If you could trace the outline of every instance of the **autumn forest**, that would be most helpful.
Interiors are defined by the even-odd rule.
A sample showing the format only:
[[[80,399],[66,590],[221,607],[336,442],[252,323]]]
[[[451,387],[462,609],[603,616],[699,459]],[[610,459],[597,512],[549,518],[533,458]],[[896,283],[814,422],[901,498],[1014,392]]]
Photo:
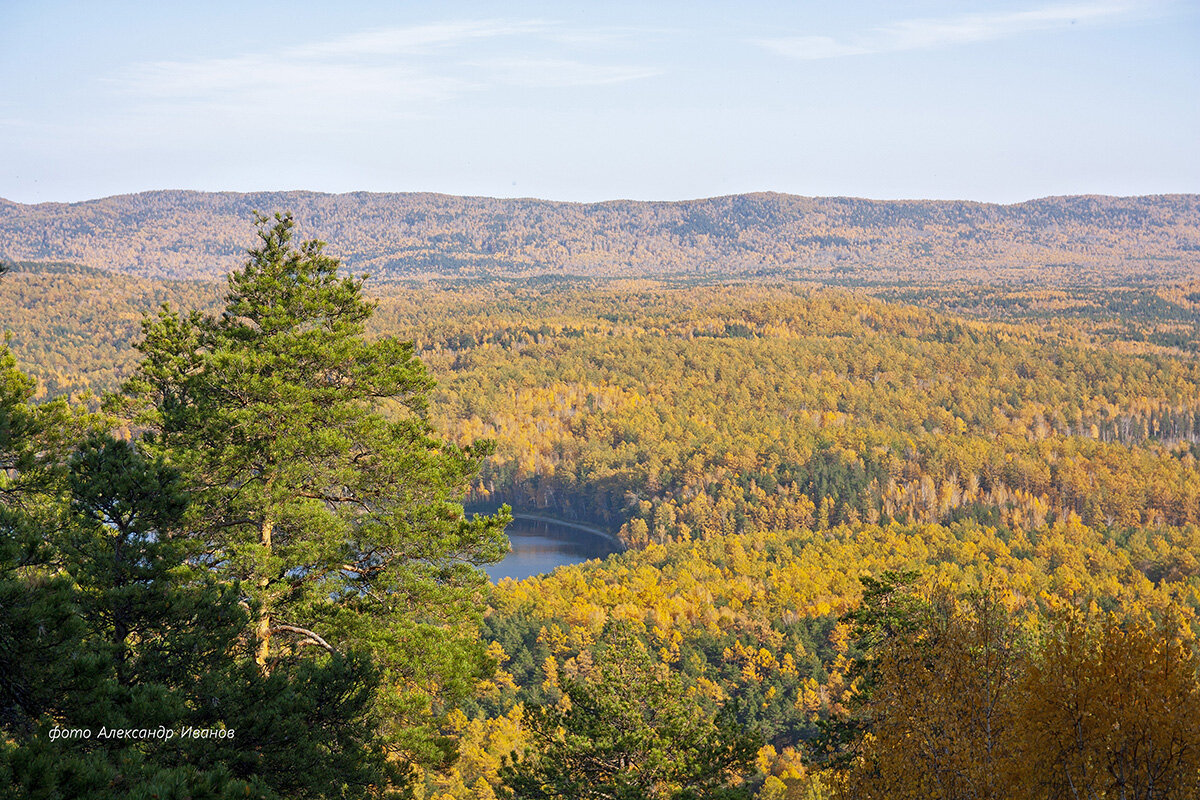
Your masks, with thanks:
[[[1052,198],[1011,206],[745,195],[684,203],[563,204],[424,195],[146,193],[72,205],[0,203],[0,327],[7,331],[0,373],[0,794],[33,797],[717,798],[1196,798],[1200,767],[1200,197]],[[522,580],[487,581],[479,568],[503,558],[513,512],[581,523],[612,535],[624,551]],[[104,727],[203,730],[212,736],[51,737]]]

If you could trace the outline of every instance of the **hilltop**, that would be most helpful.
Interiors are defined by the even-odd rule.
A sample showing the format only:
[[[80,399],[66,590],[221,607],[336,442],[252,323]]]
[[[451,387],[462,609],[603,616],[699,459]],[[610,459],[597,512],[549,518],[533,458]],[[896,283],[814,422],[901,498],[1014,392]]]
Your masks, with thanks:
[[[675,202],[614,201],[590,204],[418,194],[279,192],[253,194],[155,191],[76,203],[26,205],[0,200],[0,258],[8,260],[68,261],[140,277],[215,278],[239,266],[254,234],[247,222],[255,212],[294,211],[301,235],[330,241],[330,251],[353,268],[383,278],[444,276],[460,278],[577,275],[601,277],[670,276],[693,278],[764,277],[855,284],[960,282],[1002,284],[1103,285],[1194,280],[1200,273],[1200,195],[1170,195],[1124,198],[1096,196],[1053,197],[1009,205],[956,201],[883,201],[760,193]]]

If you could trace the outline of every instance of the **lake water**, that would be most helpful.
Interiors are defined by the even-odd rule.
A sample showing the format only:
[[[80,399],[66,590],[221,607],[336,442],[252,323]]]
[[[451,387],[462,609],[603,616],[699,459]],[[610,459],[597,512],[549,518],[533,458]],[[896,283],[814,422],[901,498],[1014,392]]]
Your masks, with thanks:
[[[507,576],[519,580],[535,575],[549,572],[559,566],[605,557],[619,549],[614,540],[568,523],[517,516],[507,529],[512,547],[511,553],[500,562],[483,568],[493,583]]]

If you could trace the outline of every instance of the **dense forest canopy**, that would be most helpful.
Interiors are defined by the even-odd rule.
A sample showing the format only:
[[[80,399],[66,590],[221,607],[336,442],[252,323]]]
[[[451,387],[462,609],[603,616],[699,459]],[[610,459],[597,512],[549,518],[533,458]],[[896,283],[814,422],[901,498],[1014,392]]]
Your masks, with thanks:
[[[0,200],[0,259],[66,261],[145,277],[216,278],[234,269],[251,241],[244,222],[255,211],[293,210],[303,235],[331,241],[331,250],[355,271],[369,271],[377,277],[438,275],[461,277],[553,275],[626,276],[771,276],[861,284],[950,281],[1110,285],[1115,282],[1161,282],[1196,278],[1200,269],[1200,197],[1191,194],[1136,197],[1070,196],[1001,205],[956,201],[877,201],[853,198],[814,198],[764,193],[675,202],[615,201],[585,205],[526,199],[470,198],[431,194],[212,193],[173,191],[118,196],[73,204],[24,205]]]
[[[421,432],[461,455],[439,514],[423,520],[395,507],[405,529],[427,522],[431,542],[459,543],[457,501],[586,520],[615,532],[626,552],[521,581],[466,582],[456,633],[458,645],[486,657],[432,724],[393,697],[366,712],[354,703],[389,682],[387,650],[374,641],[374,663],[317,664],[309,673],[269,676],[347,697],[324,724],[355,746],[335,754],[378,772],[380,747],[412,751],[414,733],[435,747],[411,766],[412,791],[423,800],[570,797],[798,799],[1002,797],[1193,798],[1200,781],[1200,560],[1200,294],[1193,254],[1194,198],[1066,199],[1004,207],[969,204],[876,204],[767,196],[706,201],[708,218],[757,203],[762,229],[793,223],[768,214],[771,204],[842,210],[860,231],[880,224],[931,238],[991,215],[994,233],[1042,209],[1023,246],[1038,248],[1052,217],[1072,233],[1057,241],[1076,267],[1041,267],[1013,286],[1009,234],[979,240],[992,255],[931,272],[947,251],[910,260],[876,247],[878,283],[853,288],[779,279],[790,271],[745,276],[729,228],[700,239],[662,238],[677,257],[654,278],[612,275],[648,272],[660,240],[642,235],[687,204],[613,204],[608,208],[422,196],[438,226],[468,205],[541,214],[552,235],[563,215],[620,229],[626,247],[643,240],[645,260],[601,260],[594,276],[495,277],[489,270],[537,273],[556,239],[529,236],[523,261],[467,259],[469,278],[430,278],[429,260],[407,262],[416,278],[335,279],[317,244],[289,273],[354,295],[352,322],[300,327],[273,345],[238,298],[253,282],[151,278],[67,263],[15,262],[0,281],[0,325],[12,332],[3,362],[8,415],[48,453],[75,447],[74,473],[104,476],[119,468],[172,487],[189,474],[193,501],[211,509],[232,484],[204,488],[207,473],[273,478],[286,491],[272,502],[235,492],[229,537],[212,552],[236,552],[278,516],[291,526],[273,546],[305,556],[298,568],[266,575],[254,559],[240,565],[256,602],[242,611],[221,600],[222,575],[200,570],[151,580],[149,597],[203,596],[225,620],[205,641],[219,677],[231,674],[219,654],[220,632],[303,610],[335,645],[372,637],[324,594],[280,593],[296,577],[344,567],[337,549],[349,524],[378,539],[373,517],[335,511],[338,502],[386,474],[345,480],[311,508],[306,475],[341,475],[340,453],[375,452],[320,421],[331,412],[357,425],[360,397],[325,410],[308,395],[359,382],[350,351],[420,377]],[[35,586],[1,635],[23,636],[65,596],[107,597],[104,571],[74,570],[45,581],[54,567],[9,547],[0,590]],[[150,417],[107,420],[118,439],[157,431],[141,450],[93,437],[78,445],[37,432],[100,424],[96,396],[130,380],[153,400]],[[69,528],[99,548],[96,510],[109,495],[77,477]],[[297,473],[280,457],[266,469],[249,461],[307,439],[336,447]],[[6,499],[65,480],[27,467],[30,448],[14,451]],[[148,226],[159,201],[191,197],[201,221],[212,204],[246,197],[168,194],[97,202],[143,204]],[[0,515],[32,557],[42,516]],[[361,420],[372,431],[412,423],[403,404]],[[320,381],[279,394],[272,376],[286,374],[305,385],[302,365],[321,361]],[[438,257],[477,245],[429,236],[419,246]],[[150,508],[162,530],[186,529],[197,517]],[[253,669],[230,683],[232,699],[264,691]],[[1173,256],[1141,271],[1168,230]],[[193,635],[167,615],[160,635],[170,642]],[[188,248],[162,274],[193,274]],[[147,562],[179,569],[177,553],[150,554]],[[63,624],[65,646],[95,634]],[[370,605],[352,591],[340,599],[361,615]],[[645,218],[623,228],[612,220],[632,208]],[[848,246],[825,229],[824,255]],[[303,541],[304,529],[320,532],[328,552]],[[282,195],[334,207],[341,197]],[[364,247],[361,237],[330,245],[343,253]],[[693,269],[702,250],[722,266]],[[479,240],[513,235],[508,221]],[[265,653],[294,654],[273,636]],[[252,396],[253,414],[224,392]],[[824,282],[852,282],[846,271],[825,273]],[[172,336],[195,347],[162,349]],[[431,757],[454,745],[456,761]],[[195,397],[194,415],[173,403]],[[132,646],[130,669],[148,652]]]
[[[9,336],[19,361],[39,379],[38,396],[109,391],[130,374],[137,353],[130,347],[140,333],[140,319],[166,302],[184,310],[214,311],[223,289],[220,281],[138,278],[68,263],[13,262],[0,285],[0,326]],[[1171,353],[1200,351],[1200,281],[1139,286],[1049,288],[982,285],[912,287],[883,285],[861,289],[874,297],[908,303],[974,319],[1035,324],[1042,331],[1061,329],[1073,338],[1083,337],[1103,349]],[[538,327],[558,309],[575,308],[593,316],[608,324],[616,318],[633,319],[618,302],[621,291],[632,297],[638,289],[672,292],[684,303],[689,286],[702,298],[704,288],[721,282],[663,280],[638,283],[620,279],[543,278],[470,281],[368,281],[368,291],[381,300],[382,316],[371,323],[374,333],[389,333],[394,325],[425,342],[426,329],[432,336],[438,322],[450,322],[447,312],[468,328],[499,313],[517,328]],[[777,291],[778,283],[744,280],[741,291]],[[448,308],[446,297],[462,304]],[[464,346],[479,336],[460,338]]]

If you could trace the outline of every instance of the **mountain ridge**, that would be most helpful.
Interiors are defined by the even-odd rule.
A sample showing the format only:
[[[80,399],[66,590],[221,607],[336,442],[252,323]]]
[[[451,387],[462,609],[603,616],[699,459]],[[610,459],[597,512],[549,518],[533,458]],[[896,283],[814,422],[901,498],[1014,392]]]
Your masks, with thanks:
[[[676,205],[734,198],[770,197],[809,200],[851,201],[884,204],[959,204],[1012,208],[1048,201],[1080,199],[1127,201],[1170,199],[1200,199],[1200,193],[1166,192],[1135,195],[1115,195],[1100,193],[1060,194],[1040,196],[1008,203],[962,198],[878,198],[856,195],[805,195],[773,190],[762,190],[671,200],[642,200],[622,197],[593,201],[558,200],[533,196],[503,197],[487,195],[459,195],[445,192],[421,191],[384,192],[371,190],[358,190],[339,192],[303,189],[240,191],[230,190],[151,189],[134,192],[126,192],[74,201],[46,201],[27,203],[0,196],[0,204],[29,208],[48,207],[74,207],[136,197],[195,195],[200,196],[241,197],[282,195],[294,195],[322,197],[442,198],[504,202],[533,202],[553,205],[590,207],[615,204]]]
[[[877,200],[758,192],[679,201],[615,200],[581,203],[523,198],[465,197],[435,193],[210,192],[158,190],[70,203],[22,204],[0,199],[0,258],[7,260],[65,260],[142,277],[215,278],[239,266],[245,249],[253,244],[252,213],[294,212],[300,236],[330,241],[330,251],[354,269],[383,277],[518,277],[549,274],[613,277],[668,276],[801,279],[822,282],[897,283],[967,282],[1092,284],[1180,281],[1200,277],[1200,194],[1174,194],[1137,196],[1067,195],[1003,204],[958,200]]]

